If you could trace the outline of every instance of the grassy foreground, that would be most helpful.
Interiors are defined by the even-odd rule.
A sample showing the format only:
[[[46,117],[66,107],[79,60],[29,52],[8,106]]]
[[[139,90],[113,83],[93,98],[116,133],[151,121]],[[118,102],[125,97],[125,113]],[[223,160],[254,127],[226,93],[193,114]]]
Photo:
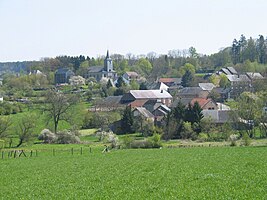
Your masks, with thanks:
[[[267,147],[216,147],[208,148],[204,147],[200,148],[194,148],[157,149],[141,150],[119,150],[106,153],[101,153],[101,148],[93,149],[92,153],[85,153],[81,155],[77,152],[73,155],[64,153],[52,157],[51,152],[41,152],[38,157],[24,158],[12,158],[0,159],[0,199],[267,199]]]

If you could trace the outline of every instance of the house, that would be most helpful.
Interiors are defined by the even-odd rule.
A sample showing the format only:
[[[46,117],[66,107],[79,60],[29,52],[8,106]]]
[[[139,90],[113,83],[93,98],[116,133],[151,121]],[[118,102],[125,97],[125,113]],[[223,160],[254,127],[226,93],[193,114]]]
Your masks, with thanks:
[[[67,68],[61,68],[57,70],[56,69],[55,76],[55,83],[56,85],[60,84],[64,84],[69,83],[69,79],[73,76],[74,76],[74,72]]]
[[[199,106],[200,104],[201,109],[206,110],[215,110],[219,109],[217,107],[216,101],[215,103],[212,99],[199,98],[195,98],[191,100],[190,104],[193,106],[195,102],[198,102]]]
[[[170,86],[168,86],[162,82],[155,82],[151,83],[146,83],[146,88],[149,90],[163,90],[168,91],[169,87]]]
[[[246,74],[251,81],[257,80],[261,80],[265,78],[259,73],[250,72],[246,72]]]
[[[33,70],[31,71],[30,71],[28,75],[37,75],[46,76],[44,73],[39,70]]]
[[[104,66],[95,66],[89,67],[87,72],[84,76],[84,78],[88,78],[92,77],[99,81],[103,78],[106,78],[114,80],[117,76],[116,70],[115,72],[113,68],[113,64],[112,60],[109,55],[109,51],[107,51],[107,54],[104,60]]]
[[[170,87],[175,86],[180,86],[181,84],[181,78],[160,78],[158,82],[164,83],[166,85]]]
[[[205,91],[209,91],[210,92],[213,88],[217,87],[212,83],[199,83],[199,87],[203,90]]]
[[[227,68],[223,68],[217,72],[218,75],[222,74],[229,75],[238,75],[237,71],[232,67],[225,67]]]
[[[136,117],[140,116],[141,117],[147,120],[155,121],[154,120],[154,115],[145,108],[143,107],[138,107],[134,108],[132,112],[133,112],[133,116]]]
[[[162,121],[168,114],[168,113],[172,112],[170,111],[172,110],[165,105],[161,105],[157,107],[152,113],[154,115],[154,119],[157,124],[160,125]]]
[[[158,100],[162,102],[164,104],[168,106],[170,106],[172,102],[172,97],[167,91],[163,90],[130,90],[128,93],[124,94],[120,101],[123,103],[130,103],[137,100]]]
[[[231,122],[230,113],[232,111],[228,110],[202,110],[202,115],[203,113],[204,118],[210,118],[214,123],[219,124],[224,124],[228,122]]]
[[[219,96],[218,100],[215,101],[223,102],[230,98],[230,90],[231,92],[230,88],[223,88],[219,87],[217,88],[212,88],[214,89],[210,92],[213,93],[218,94],[218,98]]]
[[[226,75],[226,76],[230,83],[230,90],[231,88],[230,94],[231,98],[235,98],[241,94],[242,92],[246,91],[250,91],[252,89],[251,82],[247,75],[241,74],[243,75]]]
[[[129,81],[134,80],[138,80],[139,76],[139,74],[135,72],[131,71],[127,72],[126,71],[123,75],[123,79],[124,78]]]
[[[179,90],[178,91],[176,95],[177,96],[172,105],[170,106],[175,108],[179,101],[183,104],[186,105],[188,105],[191,101],[192,99],[197,98],[207,98],[209,94],[209,92],[202,89],[203,88],[197,87],[185,87]]]

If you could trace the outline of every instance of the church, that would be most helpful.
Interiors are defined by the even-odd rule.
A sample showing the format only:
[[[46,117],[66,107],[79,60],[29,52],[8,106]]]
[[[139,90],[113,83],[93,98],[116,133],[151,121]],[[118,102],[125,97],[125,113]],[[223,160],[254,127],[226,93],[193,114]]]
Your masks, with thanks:
[[[104,78],[108,79],[112,79],[112,80],[116,79],[117,75],[116,71],[113,70],[113,65],[112,60],[109,55],[109,51],[107,51],[107,53],[106,57],[104,61],[104,66],[95,66],[89,67],[86,76],[85,74],[85,78],[88,78],[93,77],[98,81],[99,81]]]

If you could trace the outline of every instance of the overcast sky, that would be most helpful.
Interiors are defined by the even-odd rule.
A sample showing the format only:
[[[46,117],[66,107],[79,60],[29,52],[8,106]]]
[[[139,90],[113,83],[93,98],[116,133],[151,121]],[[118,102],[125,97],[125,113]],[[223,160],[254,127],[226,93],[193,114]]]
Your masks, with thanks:
[[[257,38],[259,34],[266,36],[267,0],[167,0],[45,0],[0,0],[0,62],[10,61],[37,60],[43,57],[54,57],[60,55],[83,55],[93,57],[105,54],[108,48],[111,54],[118,53],[124,55],[128,53],[143,54],[153,51],[159,54],[164,54],[173,49],[187,49],[191,46],[195,47],[198,53],[208,54],[215,53],[222,47],[230,46],[234,38],[239,38],[242,33],[247,37]]]

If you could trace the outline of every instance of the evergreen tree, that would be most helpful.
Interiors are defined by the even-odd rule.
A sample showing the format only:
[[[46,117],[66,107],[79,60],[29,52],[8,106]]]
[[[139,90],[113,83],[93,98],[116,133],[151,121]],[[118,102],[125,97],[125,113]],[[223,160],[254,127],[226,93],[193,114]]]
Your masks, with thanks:
[[[133,122],[134,124],[133,116],[134,118],[131,108],[131,106],[127,106],[124,111],[123,114],[121,121],[121,127],[122,133],[132,133],[134,132],[133,127]]]
[[[109,79],[106,86],[107,88],[108,89],[112,87],[113,87],[113,86],[110,79]]]
[[[122,77],[120,76],[117,81],[116,86],[118,88],[120,88],[125,85],[125,83]]]
[[[187,69],[185,73],[182,77],[182,81],[181,85],[184,87],[188,87],[192,86],[194,81],[194,77],[193,73],[189,70]]]
[[[259,63],[264,64],[267,62],[267,57],[266,52],[267,54],[267,49],[264,37],[261,34],[260,37],[258,40],[257,53],[258,51],[258,59]]]

